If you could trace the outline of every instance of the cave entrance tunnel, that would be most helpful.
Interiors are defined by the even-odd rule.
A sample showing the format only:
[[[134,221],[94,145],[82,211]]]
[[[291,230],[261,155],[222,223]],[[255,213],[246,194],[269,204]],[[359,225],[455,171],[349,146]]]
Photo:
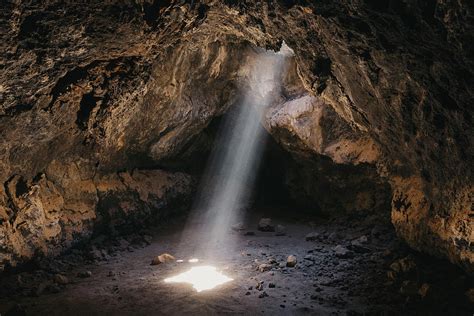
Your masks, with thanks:
[[[196,192],[169,205],[170,210],[160,215],[156,226],[152,210],[135,225],[133,216],[117,225],[98,225],[92,239],[77,245],[56,258],[36,257],[34,271],[24,271],[20,278],[17,274],[6,275],[2,283],[13,299],[5,302],[0,298],[0,312],[6,311],[61,315],[66,314],[165,314],[218,314],[222,312],[244,314],[302,314],[379,313],[461,311],[467,310],[457,284],[469,282],[461,271],[445,262],[414,252],[398,239],[390,220],[392,192],[387,181],[378,175],[375,164],[364,151],[371,151],[375,145],[369,136],[351,126],[322,100],[306,91],[298,76],[296,63],[292,60],[286,70],[281,96],[262,114],[261,127],[264,136],[259,145],[264,147],[261,160],[251,171],[256,177],[241,217],[223,230],[233,238],[234,246],[221,245],[219,258],[201,257],[190,240],[196,238],[188,221],[194,211]],[[174,156],[161,160],[158,169],[183,172],[196,179],[197,191],[207,169],[209,159],[225,121],[235,119],[239,101],[209,121],[206,127],[189,139]],[[103,222],[113,221],[111,209],[118,209],[134,201],[103,198],[98,207]],[[423,304],[424,299],[434,302],[431,293],[433,287],[443,288],[435,304]],[[179,283],[183,277],[198,278],[193,288],[185,283]],[[196,268],[193,275],[175,275]],[[222,275],[213,274],[215,266]],[[162,212],[158,202],[155,206]]]

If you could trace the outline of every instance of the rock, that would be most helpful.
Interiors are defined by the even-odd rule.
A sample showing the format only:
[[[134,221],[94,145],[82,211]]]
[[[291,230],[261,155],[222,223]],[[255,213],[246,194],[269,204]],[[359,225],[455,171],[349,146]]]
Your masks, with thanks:
[[[148,235],[144,235],[143,238],[144,242],[148,245],[151,245],[153,239],[152,236]]]
[[[341,245],[337,245],[333,250],[334,250],[335,254],[338,258],[351,258],[353,257],[353,253],[346,248]]]
[[[276,286],[274,283],[270,282],[268,286],[270,288],[275,288]]]
[[[272,264],[277,264],[277,262],[275,258],[272,257],[268,259],[268,263],[274,265]]]
[[[258,298],[261,298],[268,297],[268,295],[264,290],[263,292],[259,294]]]
[[[471,288],[465,292],[465,294],[467,298],[470,303],[474,304],[474,288]]]
[[[353,241],[354,242],[355,242],[359,244],[367,244],[368,242],[368,237],[364,235]]]
[[[101,260],[104,256],[104,251],[94,246],[91,247],[93,248],[89,251],[88,256],[90,258],[94,260]]]
[[[316,260],[316,258],[312,255],[306,255],[304,258],[304,260],[311,261],[311,262],[315,262]]]
[[[349,247],[350,249],[357,253],[370,253],[371,251],[371,249],[367,247],[363,246],[359,243],[352,243]]]
[[[423,298],[424,298],[428,297],[431,291],[431,286],[427,283],[423,283],[420,287],[418,291],[418,294]]]
[[[269,271],[274,267],[270,264],[260,264],[258,267],[258,271],[263,272]]]
[[[152,259],[150,265],[158,265],[164,263],[174,262],[176,260],[175,257],[167,253],[162,253],[164,254],[159,255]]]
[[[259,222],[258,226],[258,230],[260,231],[267,232],[273,232],[275,231],[275,227],[273,226],[272,221],[270,218],[262,218]]]
[[[398,273],[392,270],[388,270],[390,271],[387,271],[387,278],[389,278],[391,280],[395,281],[398,277]]]
[[[263,281],[259,281],[255,287],[256,290],[261,291],[263,290],[263,283],[264,283]]]
[[[122,238],[118,241],[118,244],[119,248],[123,250],[127,248],[130,244],[126,239]]]
[[[363,245],[366,245],[368,242],[368,238],[364,235],[352,241],[351,242],[351,249],[358,253],[366,253],[371,252],[371,249]]]
[[[152,204],[162,210],[167,205],[164,193],[168,188],[170,197],[176,194],[187,186],[185,178],[189,179],[189,191],[191,187],[191,177],[183,174],[179,175],[157,170],[139,171],[129,173],[123,172],[119,175],[116,171],[92,181],[92,175],[82,163],[68,165],[66,161],[59,161],[55,160],[43,166],[50,169],[47,174],[33,180],[25,180],[25,190],[33,194],[23,194],[15,203],[29,206],[22,209],[17,215],[17,220],[26,224],[23,228],[25,236],[20,238],[21,235],[0,224],[0,235],[7,237],[0,240],[0,257],[4,258],[13,265],[32,258],[34,253],[41,250],[47,256],[60,252],[81,241],[85,241],[90,236],[95,225],[102,225],[103,217],[97,215],[98,196],[107,196],[112,200],[117,197],[116,203],[122,203],[111,207],[117,207],[118,212],[110,218],[108,225],[112,228],[120,222],[124,230],[129,227],[135,222],[146,222],[151,216],[150,208]],[[84,251],[86,259],[101,260],[108,260],[108,254],[99,249],[109,241],[100,236],[91,241],[90,251]],[[53,274],[58,273],[64,269],[53,260],[47,270]],[[3,201],[3,189],[0,189],[0,218],[4,208]],[[146,202],[137,198],[139,192],[151,196]],[[13,252],[9,254],[3,253],[4,245]],[[67,212],[66,207],[77,208],[77,212]],[[60,173],[64,174],[55,181],[50,180]],[[4,261],[0,259],[0,272],[4,267]],[[14,185],[21,180],[15,178],[10,185]],[[11,243],[20,243],[25,247],[20,247]],[[12,234],[17,235],[18,239],[11,239]],[[62,222],[78,224],[61,225]],[[34,241],[27,236],[36,236]],[[120,216],[128,216],[126,220]],[[133,209],[127,209],[133,204]],[[176,176],[176,181],[171,180]],[[132,192],[136,192],[135,198]],[[35,161],[40,158],[34,157]],[[83,255],[79,252],[78,257]]]
[[[88,278],[92,276],[92,272],[90,271],[89,271],[85,270],[87,271],[82,271],[77,273],[77,276],[81,278]]]
[[[244,294],[248,296],[249,295],[251,295],[251,292],[248,291]]]
[[[54,277],[54,282],[58,284],[64,285],[69,283],[69,281],[67,277],[61,274],[55,274]]]
[[[297,263],[297,258],[295,256],[291,255],[289,256],[288,256],[286,264],[287,267],[295,267]]]
[[[329,240],[335,242],[333,241],[338,241],[342,239],[342,235],[338,232],[331,232],[333,233],[329,234],[328,238]]]
[[[315,232],[310,232],[312,233],[308,233],[305,237],[305,240],[308,241],[314,241],[318,240],[319,236],[319,233]]]
[[[286,235],[286,227],[282,225],[277,225],[276,228],[276,234],[274,235],[278,236],[282,236]]]

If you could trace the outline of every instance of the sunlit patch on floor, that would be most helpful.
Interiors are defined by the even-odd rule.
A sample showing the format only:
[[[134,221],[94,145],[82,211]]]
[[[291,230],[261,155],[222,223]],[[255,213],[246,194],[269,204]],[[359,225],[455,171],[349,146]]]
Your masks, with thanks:
[[[192,284],[193,288],[198,292],[215,288],[217,286],[233,280],[233,279],[226,276],[218,271],[215,267],[211,266],[201,266],[197,267],[194,267],[187,271],[173,277],[163,280],[167,283],[187,283]]]

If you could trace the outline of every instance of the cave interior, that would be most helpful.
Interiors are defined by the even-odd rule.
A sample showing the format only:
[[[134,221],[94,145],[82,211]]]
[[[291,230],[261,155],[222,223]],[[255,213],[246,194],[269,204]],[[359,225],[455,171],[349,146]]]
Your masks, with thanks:
[[[260,315],[473,315],[474,311],[473,107],[474,81],[474,4],[469,1],[364,0],[356,1],[132,0],[91,1],[86,5],[68,1],[22,1],[8,1],[0,10],[0,178],[0,315],[214,315],[227,314]],[[176,280],[177,274],[195,269],[196,282]],[[244,125],[240,124],[244,110],[249,109]]]

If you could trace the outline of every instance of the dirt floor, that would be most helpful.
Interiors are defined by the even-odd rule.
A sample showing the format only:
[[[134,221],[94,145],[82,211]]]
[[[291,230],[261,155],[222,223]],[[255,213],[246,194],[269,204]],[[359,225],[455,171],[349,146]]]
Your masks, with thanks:
[[[56,259],[44,259],[13,273],[4,274],[0,282],[0,315],[207,315],[220,314],[317,315],[404,314],[473,315],[474,309],[466,294],[474,286],[473,279],[448,263],[413,252],[397,240],[387,216],[340,217],[337,221],[317,218],[295,219],[298,213],[286,210],[281,217],[272,208],[253,210],[241,231],[229,230],[237,237],[236,250],[225,246],[218,250],[220,260],[202,259],[197,263],[171,263],[149,265],[155,256],[164,253],[171,253],[178,259],[188,260],[193,249],[177,248],[183,239],[182,232],[185,220],[178,219],[159,227],[112,239],[99,236],[89,244],[75,249]],[[209,291],[197,292],[189,285],[164,283],[164,279],[195,266],[209,264],[217,267],[234,280]],[[260,217],[271,217],[273,225],[282,225],[280,233],[258,231],[257,227]],[[288,255],[294,255],[298,261],[295,267],[286,267]]]

